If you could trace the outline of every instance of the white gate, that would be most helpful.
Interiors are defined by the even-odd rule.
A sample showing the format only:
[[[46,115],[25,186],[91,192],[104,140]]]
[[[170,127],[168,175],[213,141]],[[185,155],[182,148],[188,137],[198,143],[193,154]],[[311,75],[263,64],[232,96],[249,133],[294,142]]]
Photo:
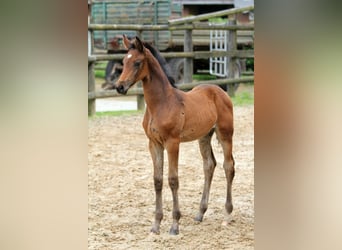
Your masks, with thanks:
[[[225,30],[210,30],[210,51],[227,51],[228,41],[227,31]],[[227,68],[228,58],[226,57],[210,57],[210,66],[209,70],[211,75],[215,75],[221,77],[227,77]],[[215,23],[209,23],[209,25],[211,25]],[[220,25],[216,22],[215,25]],[[226,23],[219,23],[223,25]]]

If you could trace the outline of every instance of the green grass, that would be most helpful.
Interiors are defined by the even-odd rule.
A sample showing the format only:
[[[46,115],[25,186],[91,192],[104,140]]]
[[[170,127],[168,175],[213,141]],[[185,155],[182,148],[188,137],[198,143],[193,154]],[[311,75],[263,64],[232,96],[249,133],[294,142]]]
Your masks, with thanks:
[[[105,78],[105,70],[107,65],[107,61],[103,62],[103,61],[96,63],[95,70],[95,77],[100,78]]]
[[[103,70],[95,70],[95,77],[98,78],[105,78],[105,71]]]
[[[234,97],[231,98],[234,106],[238,106],[253,105],[254,103],[254,94],[249,92],[243,92],[239,93],[236,93]]]
[[[201,81],[208,80],[215,80],[217,77],[213,75],[207,74],[193,74],[193,80]]]
[[[141,114],[143,113],[143,111],[131,110],[121,110],[119,111],[110,111],[100,112],[96,112],[96,115],[93,117],[97,117],[112,116],[125,116]]]
[[[226,23],[227,22],[227,18],[217,17],[212,17],[214,18],[209,18],[209,22],[214,23]]]

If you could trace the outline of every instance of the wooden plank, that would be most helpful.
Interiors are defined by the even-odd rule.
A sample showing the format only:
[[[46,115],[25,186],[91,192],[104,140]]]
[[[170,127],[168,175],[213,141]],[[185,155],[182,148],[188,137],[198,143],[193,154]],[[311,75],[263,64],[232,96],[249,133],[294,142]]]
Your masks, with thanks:
[[[95,74],[94,69],[95,63],[93,62],[88,63],[88,92],[94,92],[95,90]],[[96,113],[95,104],[95,99],[93,98],[88,98],[88,116],[92,116]]]
[[[161,52],[160,54],[165,58],[190,58],[199,59],[213,57],[226,56],[230,56],[238,58],[254,58],[254,50],[235,50],[231,51],[206,51],[184,52]],[[101,55],[96,55],[88,56],[88,62],[102,61],[115,60],[122,60],[126,54],[105,54]]]
[[[208,39],[201,39],[194,37],[193,40],[193,46],[207,46],[209,49],[209,43]],[[238,37],[237,43],[240,45],[249,44],[253,44],[254,42],[254,41],[253,37]],[[170,46],[172,47],[179,46],[183,46],[184,39],[179,37],[180,38],[175,38],[170,42]]]
[[[138,95],[137,96],[137,109],[140,110],[144,110],[145,108],[145,104],[144,95],[142,94]]]
[[[234,4],[235,1],[233,0],[210,0],[206,1],[200,0],[173,0],[174,3],[186,5],[216,5],[218,4],[223,5]]]
[[[177,30],[195,29],[200,30],[254,30],[254,24],[249,25],[219,25],[197,24],[188,24],[180,26],[170,26],[166,24],[155,25],[141,24],[89,24],[88,26],[88,30],[144,30],[172,30],[170,31]]]
[[[247,82],[254,82],[254,76],[250,76],[248,77],[233,79],[224,79],[204,81],[200,81],[192,83],[185,83],[177,85],[178,88],[182,90],[187,90],[191,89],[196,86],[202,84],[208,84],[223,85],[236,82],[240,83]],[[123,95],[119,94],[118,94],[116,90],[105,90],[107,91],[89,92],[88,93],[88,99],[101,98],[118,97]],[[126,95],[128,96],[137,95],[143,95],[143,88],[139,87],[141,88],[136,87],[129,90]]]
[[[223,85],[233,83],[253,82],[254,82],[254,76],[250,77],[248,77],[233,79],[221,79],[217,80],[201,81],[190,83],[186,83],[176,86],[182,90],[187,90],[191,89],[196,86],[200,84],[208,84]]]
[[[192,82],[193,66],[193,58],[185,58],[184,65],[184,82]],[[184,52],[191,52],[193,51],[192,34],[192,30],[186,30],[184,36]]]
[[[169,24],[172,25],[177,25],[192,22],[196,21],[207,20],[210,18],[217,17],[226,16],[234,14],[241,13],[246,11],[250,11],[254,9],[254,6],[247,6],[249,7],[238,8],[234,8],[226,10],[214,12],[211,13],[194,16],[193,16],[182,18],[177,19],[169,20]]]
[[[228,35],[227,52],[236,50],[237,48],[237,36],[236,31],[231,30],[226,34]],[[235,75],[234,68],[236,64],[236,58],[232,57],[233,56],[229,56],[227,57],[228,71],[227,78],[232,79],[234,79]],[[230,83],[232,84],[228,84],[227,89],[229,96],[234,96],[235,94],[234,86],[232,85],[235,83]],[[229,16],[228,21],[229,24],[234,25],[236,24],[236,14]]]

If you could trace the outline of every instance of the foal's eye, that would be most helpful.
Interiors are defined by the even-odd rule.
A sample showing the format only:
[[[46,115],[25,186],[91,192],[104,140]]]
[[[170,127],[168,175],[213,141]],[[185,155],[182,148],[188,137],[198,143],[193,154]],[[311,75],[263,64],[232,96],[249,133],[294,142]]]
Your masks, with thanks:
[[[134,62],[134,67],[139,67],[141,65],[141,61],[138,61]]]

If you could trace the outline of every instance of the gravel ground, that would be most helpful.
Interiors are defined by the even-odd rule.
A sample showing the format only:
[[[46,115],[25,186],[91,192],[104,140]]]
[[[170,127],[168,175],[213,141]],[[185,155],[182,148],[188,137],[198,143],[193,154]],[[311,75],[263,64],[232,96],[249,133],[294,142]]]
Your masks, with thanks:
[[[215,156],[218,164],[215,173],[210,194],[209,206],[202,223],[195,222],[193,218],[198,211],[204,180],[201,158],[197,141],[181,144],[179,166],[180,187],[179,192],[180,207],[182,215],[180,222],[180,234],[176,236],[171,236],[167,233],[172,222],[172,198],[165,173],[164,178],[163,201],[164,209],[164,218],[162,222],[160,235],[149,235],[154,215],[155,201],[152,172],[152,165],[148,149],[148,142],[141,125],[143,115],[112,117],[105,117],[89,119],[89,178],[88,187],[89,191],[88,240],[88,249],[254,249],[254,109],[252,105],[234,108],[234,122],[235,130],[233,151],[236,163],[236,172],[233,184],[233,202],[234,206],[233,219],[227,227],[220,226],[224,216],[224,209],[226,186],[226,181],[222,167],[223,159],[221,148],[214,135],[212,142]],[[167,162],[163,165],[167,168]]]

